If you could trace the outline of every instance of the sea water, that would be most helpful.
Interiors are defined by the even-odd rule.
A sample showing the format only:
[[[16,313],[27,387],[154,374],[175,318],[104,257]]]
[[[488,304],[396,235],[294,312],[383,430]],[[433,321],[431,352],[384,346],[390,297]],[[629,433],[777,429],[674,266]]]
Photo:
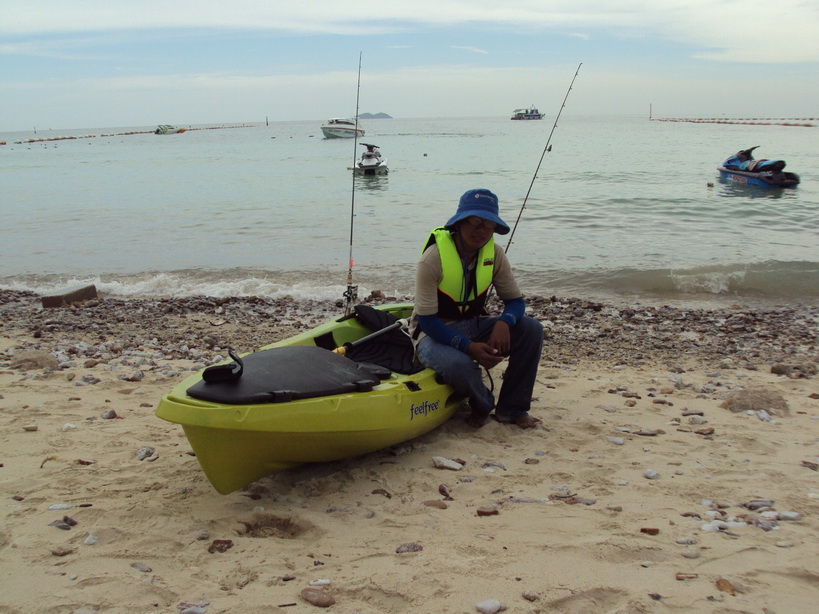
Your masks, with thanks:
[[[83,283],[95,283],[102,292],[115,295],[292,296],[296,298],[336,299],[342,297],[352,256],[353,281],[363,297],[375,289],[394,296],[412,296],[415,264],[429,231],[453,215],[460,195],[471,188],[489,188],[500,197],[501,214],[515,234],[495,237],[507,250],[525,294],[646,302],[819,302],[819,127],[658,122],[639,117],[567,117],[511,122],[507,117],[361,120],[366,133],[362,139],[324,139],[316,121],[197,126],[181,134],[155,135],[150,127],[0,133],[0,137],[0,236],[0,287],[44,292]],[[720,181],[716,167],[735,151],[757,145],[756,158],[783,159],[803,180],[796,189],[766,189]],[[390,167],[387,176],[355,177],[350,170],[364,143],[378,144]]]

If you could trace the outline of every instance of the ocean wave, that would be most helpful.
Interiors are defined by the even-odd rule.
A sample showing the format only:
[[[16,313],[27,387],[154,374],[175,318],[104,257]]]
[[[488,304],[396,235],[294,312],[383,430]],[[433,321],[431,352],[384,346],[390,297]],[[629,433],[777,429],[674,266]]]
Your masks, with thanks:
[[[526,287],[529,280],[532,286],[550,288],[552,293],[585,296],[597,298],[614,296],[632,300],[651,299],[685,300],[690,299],[757,299],[769,301],[786,300],[814,301],[819,299],[819,262],[791,261],[769,261],[760,263],[744,263],[673,269],[637,269],[633,268],[578,270],[527,271],[518,276],[521,286]]]
[[[162,272],[120,276],[19,276],[14,278],[0,279],[0,289],[34,292],[43,295],[79,286],[94,285],[100,294],[117,297],[158,297],[181,298],[197,296],[206,296],[218,298],[237,297],[262,297],[274,299],[288,297],[297,300],[341,300],[347,288],[345,284],[329,283],[325,276],[297,274],[271,276],[242,270],[220,271],[193,271]],[[367,285],[355,284],[360,298],[368,297],[373,290]],[[405,297],[403,293],[392,291],[387,294]]]
[[[672,269],[599,268],[570,270],[564,269],[543,270],[531,268],[515,269],[519,284],[526,296],[572,296],[600,300],[623,299],[630,301],[677,301],[741,299],[768,301],[817,301],[819,297],[819,262],[791,261],[769,261],[765,262]],[[122,297],[160,296],[181,298],[190,296],[292,298],[298,300],[342,300],[347,289],[344,278],[336,271],[318,270],[264,271],[237,268],[225,270],[185,270],[169,272],[148,272],[136,275],[86,276],[21,276],[0,279],[0,288],[45,294],[71,287],[94,284],[101,294]],[[412,269],[384,266],[359,273],[354,278],[359,298],[365,298],[375,291],[404,301],[414,293]]]

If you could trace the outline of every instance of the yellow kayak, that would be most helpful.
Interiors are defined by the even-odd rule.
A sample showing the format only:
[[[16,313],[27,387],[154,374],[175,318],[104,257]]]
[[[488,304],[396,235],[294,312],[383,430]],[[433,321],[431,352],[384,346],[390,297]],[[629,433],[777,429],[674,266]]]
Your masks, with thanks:
[[[412,305],[393,305],[379,308],[357,306],[355,315],[335,319],[307,332],[267,346],[244,356],[233,355],[233,362],[211,367],[183,380],[162,399],[155,413],[159,418],[181,425],[206,477],[220,494],[227,494],[269,474],[305,463],[333,461],[372,452],[422,435],[449,420],[463,400],[452,388],[439,382],[435,372],[413,363],[410,340],[400,327],[411,314]]]

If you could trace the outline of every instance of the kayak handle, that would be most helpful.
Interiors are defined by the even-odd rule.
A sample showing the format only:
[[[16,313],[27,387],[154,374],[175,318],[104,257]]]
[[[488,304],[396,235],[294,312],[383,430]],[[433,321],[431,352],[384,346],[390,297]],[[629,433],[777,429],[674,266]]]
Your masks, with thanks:
[[[203,381],[210,382],[235,381],[241,378],[243,371],[243,363],[240,357],[231,350],[229,350],[229,355],[235,361],[231,363],[216,365],[206,368],[202,374]]]

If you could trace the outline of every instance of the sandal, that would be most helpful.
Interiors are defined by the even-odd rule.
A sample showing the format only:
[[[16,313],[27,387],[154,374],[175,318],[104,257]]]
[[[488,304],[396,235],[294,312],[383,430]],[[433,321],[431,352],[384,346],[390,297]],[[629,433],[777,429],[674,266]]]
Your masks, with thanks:
[[[495,418],[498,422],[506,424],[514,424],[523,429],[535,428],[537,425],[542,424],[542,420],[528,414],[529,413],[525,413],[516,417],[502,416],[495,414]]]
[[[466,423],[470,426],[474,428],[480,428],[484,426],[487,422],[490,415],[477,412],[473,410],[470,414],[466,419]]]

